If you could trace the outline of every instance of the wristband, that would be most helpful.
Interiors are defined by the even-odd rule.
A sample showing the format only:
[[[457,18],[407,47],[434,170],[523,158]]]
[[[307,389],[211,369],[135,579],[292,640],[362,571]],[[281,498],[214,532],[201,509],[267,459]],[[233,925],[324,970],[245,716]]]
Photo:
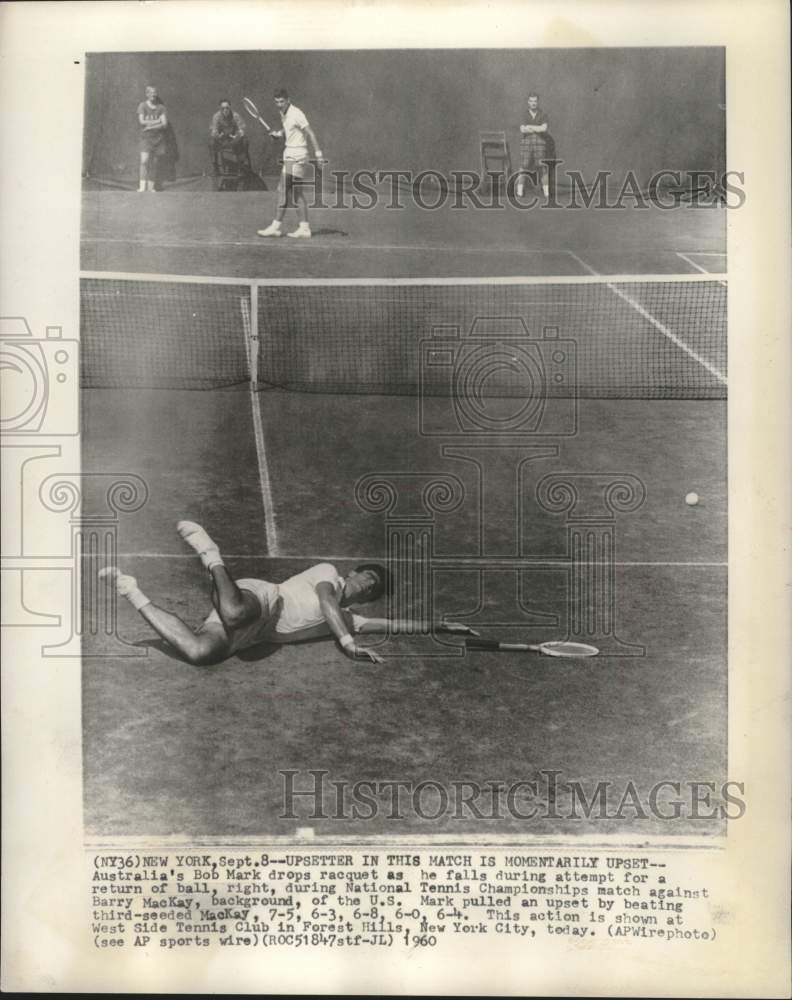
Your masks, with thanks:
[[[351,635],[347,634],[339,638],[340,645],[346,650],[354,647],[355,643],[354,639]]]

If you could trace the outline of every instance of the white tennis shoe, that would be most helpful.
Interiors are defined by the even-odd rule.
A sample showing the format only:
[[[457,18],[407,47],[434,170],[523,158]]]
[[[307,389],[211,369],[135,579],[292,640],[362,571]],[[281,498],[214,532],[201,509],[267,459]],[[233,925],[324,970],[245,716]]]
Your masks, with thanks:
[[[264,229],[257,231],[257,235],[261,237],[278,237],[282,236],[281,225],[278,221],[273,221],[269,226]]]
[[[288,237],[295,238],[311,238],[312,234],[310,227],[307,223],[299,223],[298,228],[294,231],[287,233]]]
[[[212,565],[222,564],[223,560],[220,555],[218,546],[201,526],[194,522],[188,521],[179,521],[177,525],[177,531],[182,538],[199,556],[206,569],[211,569]]]

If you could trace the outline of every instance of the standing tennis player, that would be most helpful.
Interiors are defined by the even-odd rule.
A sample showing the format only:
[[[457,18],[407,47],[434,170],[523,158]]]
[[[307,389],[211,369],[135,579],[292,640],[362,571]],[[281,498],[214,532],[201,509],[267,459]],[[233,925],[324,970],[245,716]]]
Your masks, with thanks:
[[[374,601],[388,591],[390,584],[388,571],[379,564],[361,564],[343,579],[334,566],[328,563],[320,563],[278,584],[258,579],[233,579],[225,566],[217,545],[202,527],[193,522],[181,521],[176,527],[183,540],[194,549],[211,578],[213,610],[195,631],[175,615],[153,604],[139,588],[136,579],[113,567],[100,570],[100,577],[114,579],[116,588],[167,643],[188,662],[194,665],[214,665],[224,661],[239,651],[261,643],[287,643],[333,635],[348,658],[383,662],[374,650],[355,644],[354,634],[383,633],[416,625],[411,622],[364,618],[347,610],[350,606]],[[477,635],[463,624],[441,623],[439,631]]]
[[[287,91],[281,88],[275,91],[274,100],[281,116],[282,128],[269,134],[275,139],[284,138],[283,165],[278,192],[278,200],[275,218],[267,228],[258,231],[258,235],[264,237],[280,237],[282,222],[287,208],[293,206],[297,208],[299,219],[298,228],[286,235],[297,238],[310,238],[312,234],[308,221],[308,207],[301,183],[310,169],[309,144],[313,147],[315,157],[318,162],[324,158],[315,135],[304,113],[290,102]]]
[[[165,153],[165,134],[167,126],[167,114],[165,106],[160,99],[154,86],[146,86],[145,91],[145,100],[138,105],[137,114],[138,122],[141,130],[140,135],[139,191],[155,191],[156,161]]]
[[[547,116],[539,106],[539,97],[535,92],[528,95],[528,105],[524,118],[524,123],[520,125],[521,139],[521,166],[517,180],[517,196],[521,197],[525,190],[525,175],[531,173],[540,176],[543,193],[546,199],[549,197],[548,171],[546,161],[546,134],[548,130]]]

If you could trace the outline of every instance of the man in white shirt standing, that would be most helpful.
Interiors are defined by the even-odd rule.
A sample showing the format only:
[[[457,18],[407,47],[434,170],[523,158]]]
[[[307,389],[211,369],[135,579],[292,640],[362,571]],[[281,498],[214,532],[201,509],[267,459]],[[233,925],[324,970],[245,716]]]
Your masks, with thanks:
[[[313,147],[315,159],[322,162],[323,155],[313,131],[304,113],[290,102],[287,91],[281,88],[275,91],[274,99],[281,117],[282,129],[269,133],[273,139],[285,138],[281,180],[278,190],[278,202],[275,218],[267,228],[258,231],[258,235],[264,237],[280,237],[282,222],[287,208],[293,205],[298,210],[299,220],[298,229],[286,235],[296,238],[310,238],[312,234],[308,221],[308,207],[301,182],[305,178],[310,167],[308,143]]]
[[[372,563],[360,565],[343,578],[332,564],[320,563],[278,584],[258,579],[233,579],[225,566],[217,545],[199,524],[182,520],[177,526],[178,532],[199,556],[212,581],[212,611],[197,629],[193,629],[177,616],[155,605],[138,587],[136,579],[113,567],[104,568],[99,575],[113,580],[117,590],[182,658],[196,666],[213,665],[223,662],[241,650],[263,643],[288,643],[332,635],[348,658],[382,662],[382,658],[372,649],[357,645],[353,635],[403,630],[418,623],[368,618],[352,613],[347,607],[376,600],[390,589],[389,574],[384,566]],[[463,624],[441,623],[437,630],[451,633],[477,634]]]

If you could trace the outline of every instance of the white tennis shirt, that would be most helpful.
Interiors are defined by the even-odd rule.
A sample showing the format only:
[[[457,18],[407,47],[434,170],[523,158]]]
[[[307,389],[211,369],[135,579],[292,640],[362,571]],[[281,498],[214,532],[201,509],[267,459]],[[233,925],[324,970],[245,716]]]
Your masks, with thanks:
[[[320,634],[326,634],[328,630],[327,624],[321,610],[316,588],[319,583],[325,582],[331,584],[340,603],[344,581],[332,564],[321,563],[295,575],[278,585],[278,592],[282,602],[281,611],[277,621],[276,631],[279,636],[295,638],[297,633],[303,633],[302,637],[309,638],[320,625],[323,630]]]
[[[340,605],[345,582],[332,564],[321,563],[293,576],[280,584],[254,578],[240,578],[235,581],[240,588],[256,595],[261,611],[257,619],[230,631],[231,653],[263,642],[286,643],[332,635],[331,630],[322,612],[316,588],[319,583],[325,582],[331,585]],[[358,632],[367,619],[344,609],[343,614],[351,631]],[[223,626],[217,610],[213,608],[204,624]]]
[[[307,158],[308,154],[307,138],[305,133],[309,126],[308,120],[302,111],[291,103],[285,113],[281,113],[281,118],[285,141],[284,154],[284,160],[298,160]]]

